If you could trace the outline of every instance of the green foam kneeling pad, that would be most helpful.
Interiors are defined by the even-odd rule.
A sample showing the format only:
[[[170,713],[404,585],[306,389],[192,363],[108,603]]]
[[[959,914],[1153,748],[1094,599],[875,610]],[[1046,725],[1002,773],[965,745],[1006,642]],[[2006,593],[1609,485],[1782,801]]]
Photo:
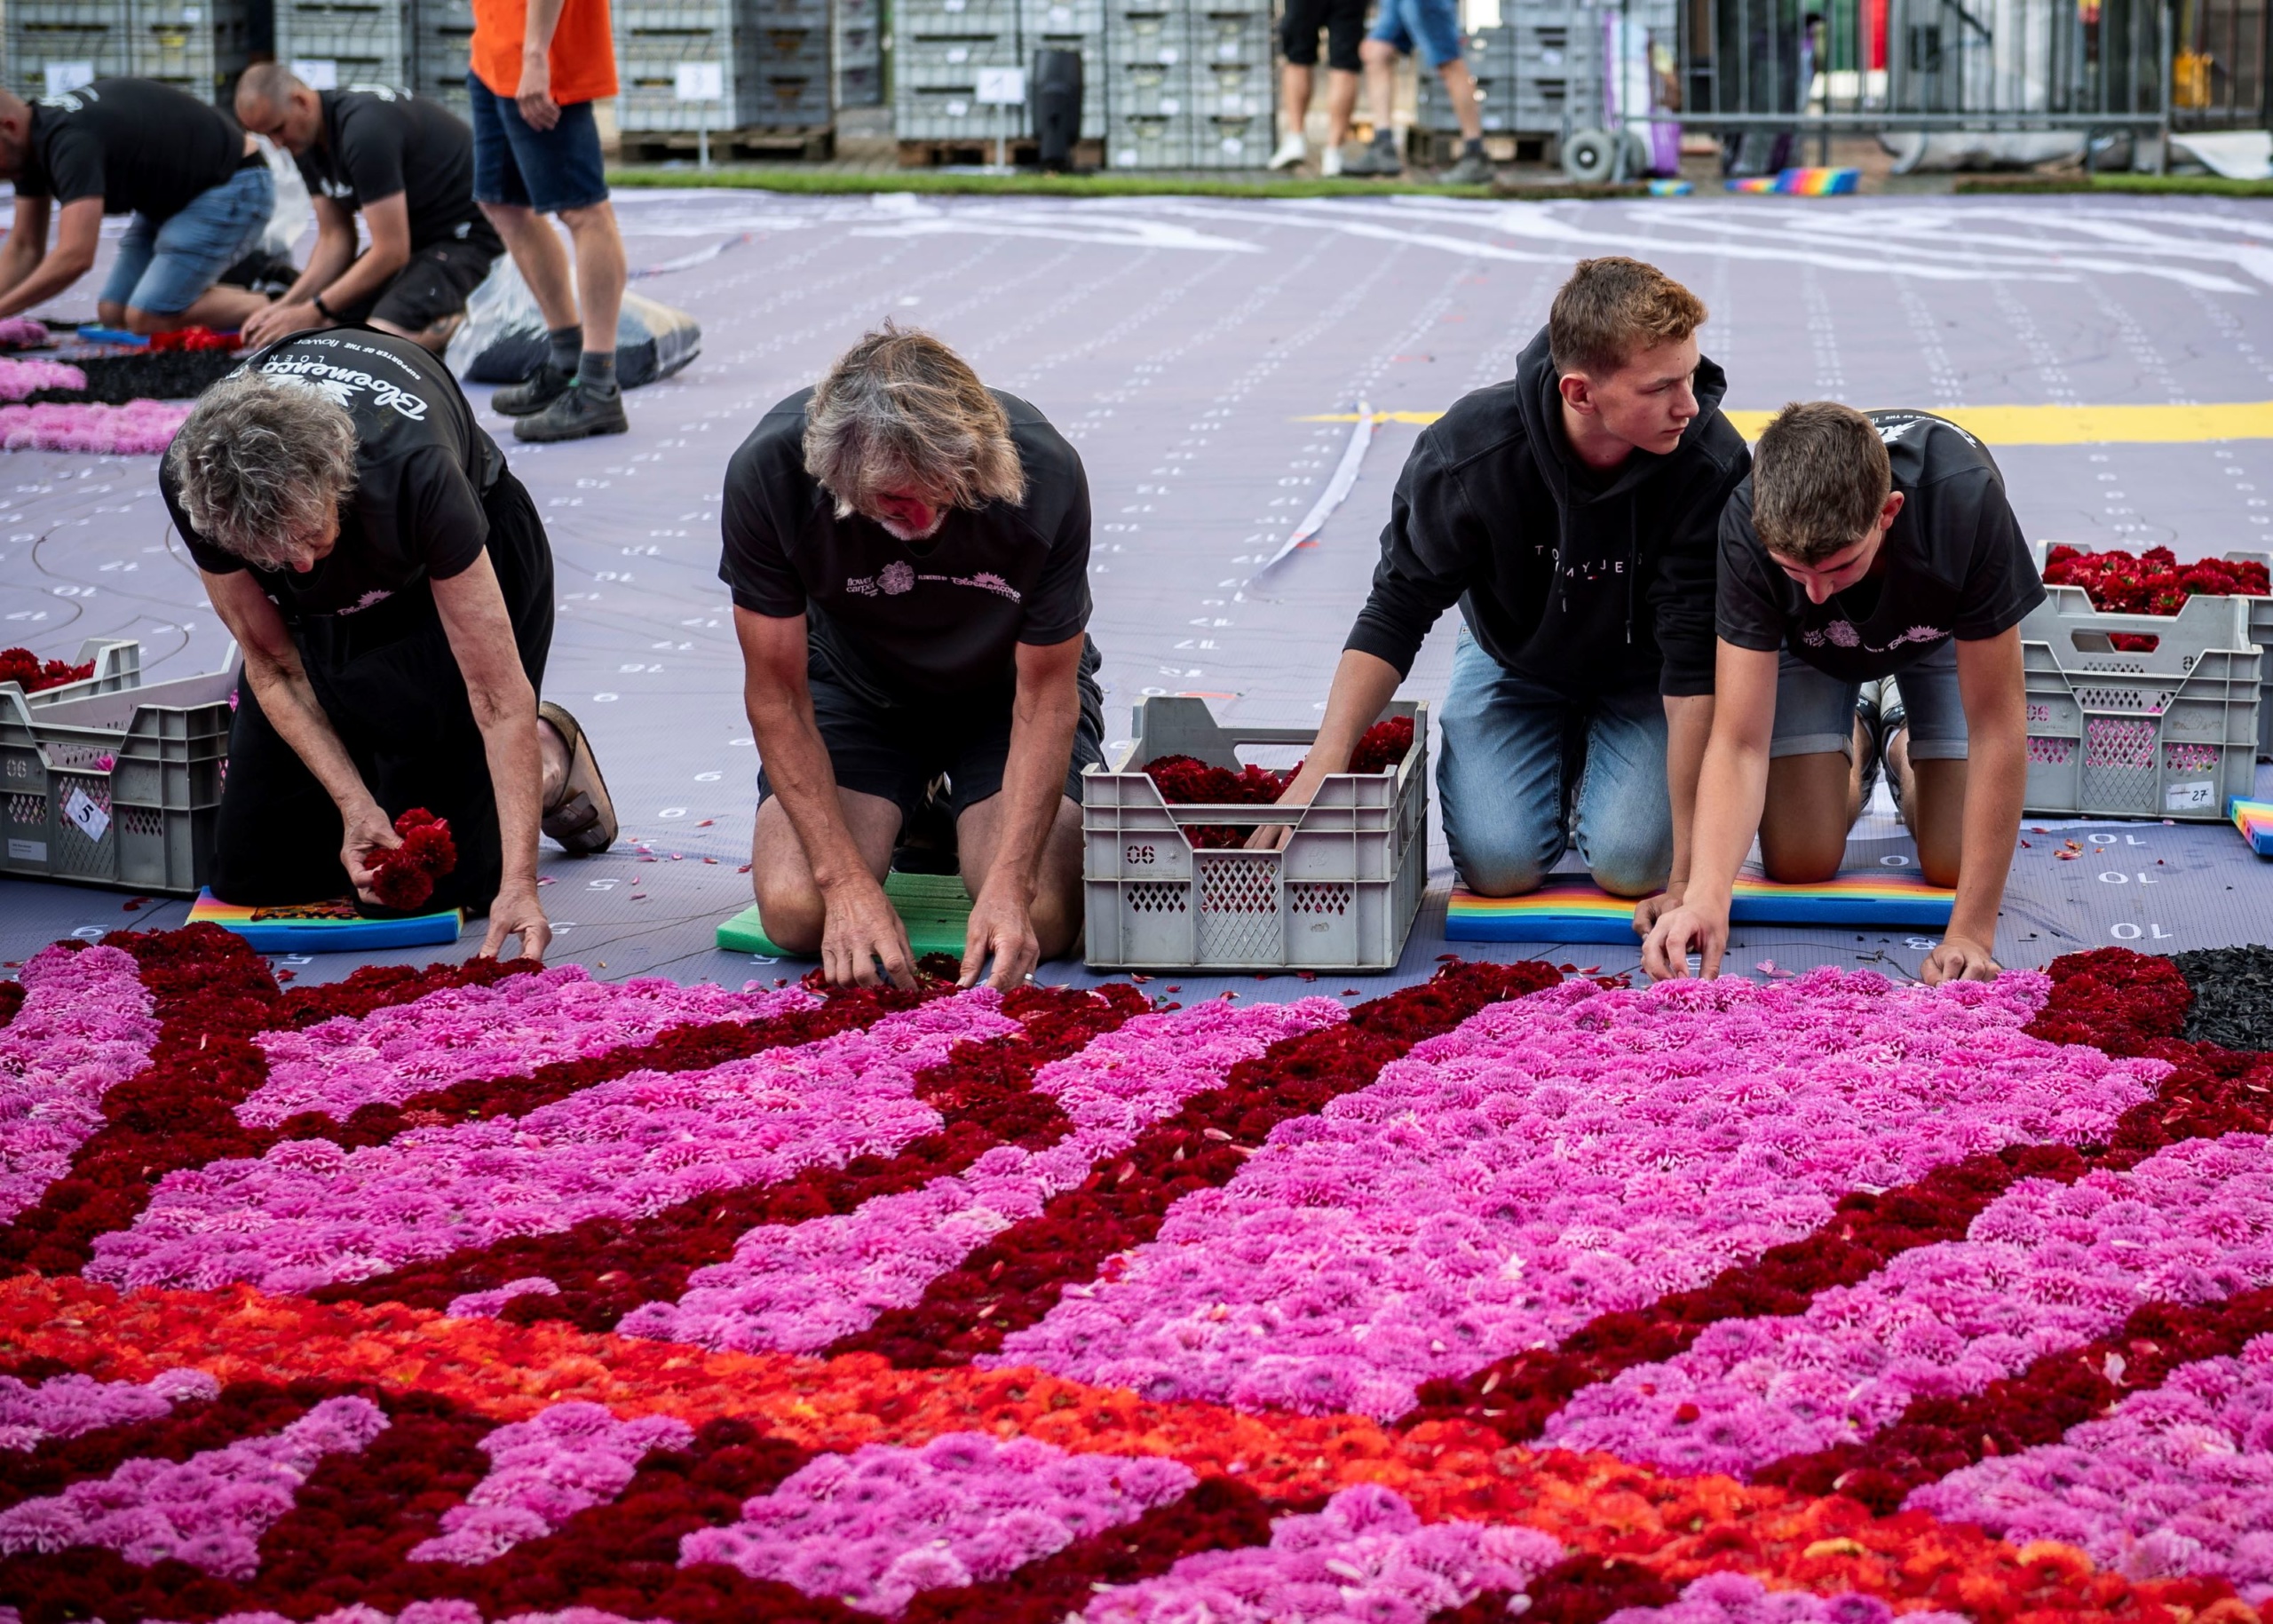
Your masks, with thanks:
[[[907,929],[911,951],[918,957],[932,953],[944,953],[959,959],[964,948],[967,923],[972,903],[959,876],[894,872],[887,875],[884,891]],[[785,953],[764,935],[755,904],[718,925],[715,944],[721,949],[776,958],[805,956]]]

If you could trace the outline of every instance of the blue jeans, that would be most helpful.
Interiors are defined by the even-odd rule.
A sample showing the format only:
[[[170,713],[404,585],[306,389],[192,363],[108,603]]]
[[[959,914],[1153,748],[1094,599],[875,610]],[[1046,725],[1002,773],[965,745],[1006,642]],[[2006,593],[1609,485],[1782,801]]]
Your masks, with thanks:
[[[580,102],[560,106],[558,121],[550,131],[537,131],[522,118],[515,98],[498,96],[471,71],[467,79],[474,158],[473,194],[477,202],[527,208],[549,214],[593,206],[609,198],[592,103]]]
[[[1583,709],[1553,690],[1502,668],[1462,630],[1456,644],[1450,686],[1439,713],[1441,741],[1437,780],[1440,815],[1454,866],[1470,890],[1487,896],[1515,896],[1537,888],[1572,844],[1602,888],[1618,896],[1642,897],[1663,889],[1669,875],[1673,844],[1666,762],[1667,733],[1663,701],[1655,692],[1602,698]],[[1582,723],[1585,749],[1565,827],[1565,737]]]
[[[99,300],[162,316],[181,314],[204,295],[226,271],[258,246],[275,206],[274,176],[265,164],[237,170],[229,179],[202,193],[179,212],[155,225],[139,211],[129,223]]]
[[[1382,0],[1369,37],[1392,44],[1402,54],[1413,54],[1416,44],[1429,68],[1437,69],[1462,55],[1458,0]]]

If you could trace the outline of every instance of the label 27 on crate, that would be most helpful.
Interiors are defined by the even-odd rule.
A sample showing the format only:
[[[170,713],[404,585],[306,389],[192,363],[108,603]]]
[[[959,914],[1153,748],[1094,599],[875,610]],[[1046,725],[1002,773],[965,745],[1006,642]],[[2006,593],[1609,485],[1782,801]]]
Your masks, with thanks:
[[[2214,780],[2202,780],[2172,783],[2166,786],[2166,810],[2172,812],[2209,810],[2217,805]]]

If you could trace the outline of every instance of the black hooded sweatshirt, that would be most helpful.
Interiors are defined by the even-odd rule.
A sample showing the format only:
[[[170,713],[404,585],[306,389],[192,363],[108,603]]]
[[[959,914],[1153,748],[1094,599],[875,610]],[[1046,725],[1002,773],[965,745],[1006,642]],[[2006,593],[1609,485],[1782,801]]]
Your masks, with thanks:
[[[1718,365],[1702,359],[1693,383],[1700,410],[1669,455],[1635,450],[1620,467],[1600,473],[1580,463],[1563,432],[1557,377],[1543,329],[1521,354],[1516,377],[1469,393],[1421,436],[1398,479],[1369,597],[1345,643],[1406,672],[1441,613],[1456,602],[1476,642],[1501,666],[1577,701],[1652,688],[1668,696],[1711,693],[1714,683],[1715,573],[1721,509],[1751,469],[1748,448],[1720,410],[1727,383]]]

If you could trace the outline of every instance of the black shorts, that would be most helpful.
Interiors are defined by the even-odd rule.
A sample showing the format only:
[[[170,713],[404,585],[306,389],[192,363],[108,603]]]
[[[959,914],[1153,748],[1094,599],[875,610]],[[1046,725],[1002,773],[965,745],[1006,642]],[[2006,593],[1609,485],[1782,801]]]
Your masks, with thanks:
[[[448,820],[459,856],[455,870],[438,882],[433,900],[420,910],[456,907],[486,913],[502,877],[502,845],[485,746],[428,582],[422,582],[354,615],[311,617],[294,635],[317,698],[374,798],[391,818],[421,805]],[[209,883],[217,899],[243,906],[281,906],[333,899],[352,891],[340,857],[343,821],[329,795],[265,717],[249,682],[240,682]],[[524,671],[540,692],[553,626],[553,562],[541,520],[524,487],[507,471],[483,500],[490,527],[486,551],[499,580]]]
[[[949,780],[951,810],[955,816],[1001,791],[1010,739],[1014,691],[931,703],[880,705],[843,682],[816,654],[807,674],[817,722],[839,788],[891,800],[910,819],[924,803],[931,781],[944,773]],[[1087,765],[1102,763],[1103,703],[1094,674],[1100,662],[1094,643],[1086,643],[1079,674],[1080,709],[1064,789],[1069,799],[1081,802],[1081,773]],[[762,766],[757,779],[760,803],[774,793]]]
[[[1337,71],[1358,72],[1361,69],[1360,45],[1366,28],[1366,0],[1287,0],[1281,28],[1281,47],[1287,64],[1312,67],[1319,61],[1319,35],[1322,28],[1327,33],[1327,67]]]
[[[503,247],[494,236],[478,229],[466,239],[433,243],[414,252],[394,279],[369,300],[334,312],[349,325],[381,321],[410,335],[421,334],[438,322],[464,312],[471,292],[483,281]]]

